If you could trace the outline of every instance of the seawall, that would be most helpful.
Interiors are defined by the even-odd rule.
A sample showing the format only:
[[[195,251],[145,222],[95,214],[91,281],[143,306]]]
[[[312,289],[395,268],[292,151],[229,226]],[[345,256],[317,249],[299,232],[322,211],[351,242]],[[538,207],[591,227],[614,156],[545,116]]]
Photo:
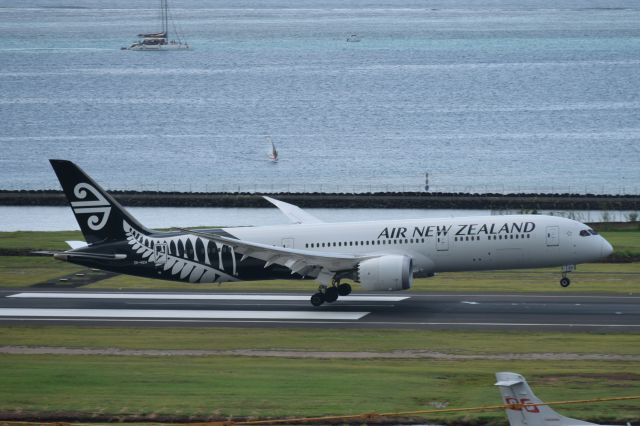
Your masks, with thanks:
[[[640,195],[538,194],[481,194],[447,193],[405,192],[403,193],[375,193],[357,194],[335,193],[276,193],[267,195],[301,207],[324,208],[404,208],[427,209],[466,209],[519,210],[528,211],[543,210],[640,210]],[[200,193],[137,191],[112,191],[110,192],[122,205],[141,207],[268,207],[272,206],[260,194],[248,193]],[[48,190],[36,191],[16,191],[0,190],[0,206],[67,206],[66,199],[61,191]]]

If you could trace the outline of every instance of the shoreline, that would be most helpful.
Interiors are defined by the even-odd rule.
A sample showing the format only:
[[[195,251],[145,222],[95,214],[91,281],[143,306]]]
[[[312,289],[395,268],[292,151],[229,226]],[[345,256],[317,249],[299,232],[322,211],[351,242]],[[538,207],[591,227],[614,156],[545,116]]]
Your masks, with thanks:
[[[544,194],[487,194],[405,192],[401,193],[374,193],[358,194],[336,193],[271,193],[267,195],[303,208],[391,208],[432,209],[458,209],[521,210],[525,212],[534,212],[538,210],[640,210],[640,195]],[[116,200],[125,206],[136,207],[228,207],[265,208],[273,206],[262,198],[262,194],[250,193],[204,193],[141,191],[110,191]],[[57,190],[0,190],[0,206],[66,206],[67,202],[62,192]]]

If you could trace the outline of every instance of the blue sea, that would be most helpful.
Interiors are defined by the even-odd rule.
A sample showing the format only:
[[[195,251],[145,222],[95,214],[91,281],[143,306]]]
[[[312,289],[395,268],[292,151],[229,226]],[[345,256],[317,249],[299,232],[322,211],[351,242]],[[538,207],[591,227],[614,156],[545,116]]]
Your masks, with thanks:
[[[119,50],[134,41],[138,32],[159,31],[158,0],[3,0],[0,4],[0,189],[59,188],[47,158],[71,158],[110,189],[212,190],[421,190],[428,171],[431,190],[544,190],[582,192],[640,193],[640,3],[635,0],[536,1],[516,0],[353,0],[242,0],[226,1],[170,0],[173,33],[180,33],[194,49],[176,52],[139,52]],[[266,135],[271,137],[281,154],[277,165],[268,161]],[[346,42],[349,34],[358,34],[361,42]]]

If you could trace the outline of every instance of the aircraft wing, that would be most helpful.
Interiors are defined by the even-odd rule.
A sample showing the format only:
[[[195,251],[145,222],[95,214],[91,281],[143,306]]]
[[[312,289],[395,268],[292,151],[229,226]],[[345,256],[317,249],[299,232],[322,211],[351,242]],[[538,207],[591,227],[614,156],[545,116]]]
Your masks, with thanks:
[[[262,197],[273,204],[284,214],[293,222],[299,224],[306,224],[323,223],[323,221],[303,210],[297,206],[278,200],[272,198],[267,196]]]
[[[347,254],[327,253],[281,247],[246,241],[198,231],[176,228],[184,232],[222,244],[233,247],[234,251],[243,255],[241,261],[248,257],[256,258],[266,262],[265,268],[272,264],[282,265],[301,275],[308,275],[310,271],[324,269],[331,272],[351,270],[364,260],[378,256],[362,256]]]

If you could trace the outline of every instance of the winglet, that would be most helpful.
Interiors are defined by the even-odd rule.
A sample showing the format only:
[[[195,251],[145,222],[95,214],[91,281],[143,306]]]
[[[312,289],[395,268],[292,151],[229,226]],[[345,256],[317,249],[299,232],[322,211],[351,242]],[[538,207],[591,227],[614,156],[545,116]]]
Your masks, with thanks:
[[[299,224],[314,224],[323,223],[323,221],[294,205],[278,200],[272,198],[267,196],[263,196],[264,200],[265,199],[274,205],[285,215],[293,222]]]

